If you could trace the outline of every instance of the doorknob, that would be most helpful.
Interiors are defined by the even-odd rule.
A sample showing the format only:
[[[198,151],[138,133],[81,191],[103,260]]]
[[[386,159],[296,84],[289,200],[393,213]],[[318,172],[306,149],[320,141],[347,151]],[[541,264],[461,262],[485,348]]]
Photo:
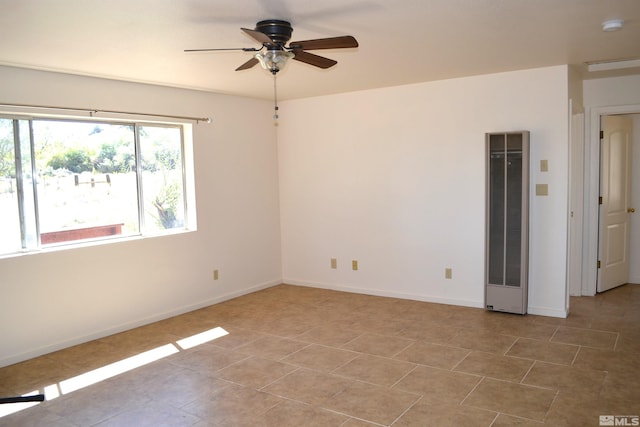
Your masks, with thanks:
[[[627,209],[628,213],[635,213],[635,208],[629,208]]]

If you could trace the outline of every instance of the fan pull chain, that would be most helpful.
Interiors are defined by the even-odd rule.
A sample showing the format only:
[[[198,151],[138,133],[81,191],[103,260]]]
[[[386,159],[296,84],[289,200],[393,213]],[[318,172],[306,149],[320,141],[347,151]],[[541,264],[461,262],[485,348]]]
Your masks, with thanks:
[[[273,118],[276,122],[277,121],[279,117],[278,113],[279,107],[278,108],[277,90],[276,77],[276,73],[273,73],[274,83],[274,113]]]

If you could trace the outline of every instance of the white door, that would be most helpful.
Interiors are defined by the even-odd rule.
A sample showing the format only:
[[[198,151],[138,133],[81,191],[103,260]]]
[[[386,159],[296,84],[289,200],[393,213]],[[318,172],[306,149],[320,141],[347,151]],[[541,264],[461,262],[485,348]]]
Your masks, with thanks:
[[[629,265],[629,221],[630,181],[629,176],[631,155],[632,119],[621,116],[603,116],[601,126],[602,131],[601,148],[600,192],[601,200],[599,218],[599,264],[597,286],[598,292],[602,292],[626,283],[628,279]]]

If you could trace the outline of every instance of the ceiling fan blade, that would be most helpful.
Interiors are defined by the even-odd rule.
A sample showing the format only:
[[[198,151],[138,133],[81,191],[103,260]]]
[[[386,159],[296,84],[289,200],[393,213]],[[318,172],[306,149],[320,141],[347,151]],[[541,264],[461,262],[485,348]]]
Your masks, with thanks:
[[[217,51],[251,51],[256,52],[261,50],[262,49],[252,48],[210,48],[206,49],[185,49],[184,52],[198,52]]]
[[[257,41],[264,45],[265,44],[273,44],[273,41],[265,34],[259,31],[251,29],[243,28],[240,29],[243,31],[253,38]]]
[[[352,36],[339,36],[341,37],[326,38],[309,40],[292,42],[289,44],[290,48],[296,49],[309,50],[329,49],[346,48],[354,48],[359,46],[357,40]]]
[[[326,69],[331,67],[337,64],[337,61],[327,58],[296,49],[293,51],[295,55],[293,59],[302,62],[321,68]]]
[[[236,69],[235,71],[238,71],[247,69],[251,68],[260,62],[254,57],[250,59],[237,68]]]

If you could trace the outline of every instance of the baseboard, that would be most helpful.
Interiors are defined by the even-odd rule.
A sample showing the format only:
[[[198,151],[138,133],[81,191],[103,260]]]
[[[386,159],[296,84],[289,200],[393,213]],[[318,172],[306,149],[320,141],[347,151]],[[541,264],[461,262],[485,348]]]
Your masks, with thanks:
[[[282,283],[282,279],[277,279],[252,286],[252,287],[218,296],[198,303],[185,306],[172,310],[112,327],[101,330],[94,333],[77,337],[71,339],[48,345],[32,350],[0,359],[0,368],[7,366],[70,347],[98,339],[163,320],[235,298],[277,285]]]
[[[564,310],[560,310],[543,307],[535,307],[529,306],[527,310],[528,314],[538,315],[542,316],[562,318],[568,318],[568,312]]]
[[[284,278],[282,282],[293,285],[302,286],[363,294],[388,297],[444,304],[484,309],[484,305],[483,301],[476,301],[460,299],[443,298],[425,295],[420,295],[373,289],[352,288],[348,286],[315,282],[304,281]],[[552,309],[544,307],[535,307],[529,306],[527,312],[530,314],[552,317],[567,318],[567,312],[563,310]]]
[[[426,295],[413,294],[376,289],[366,288],[357,288],[341,285],[304,281],[293,279],[285,279],[282,281],[287,284],[316,288],[326,289],[347,292],[378,296],[412,300],[426,302],[461,306],[477,308],[484,308],[483,301],[478,301],[458,299],[444,298]]]

